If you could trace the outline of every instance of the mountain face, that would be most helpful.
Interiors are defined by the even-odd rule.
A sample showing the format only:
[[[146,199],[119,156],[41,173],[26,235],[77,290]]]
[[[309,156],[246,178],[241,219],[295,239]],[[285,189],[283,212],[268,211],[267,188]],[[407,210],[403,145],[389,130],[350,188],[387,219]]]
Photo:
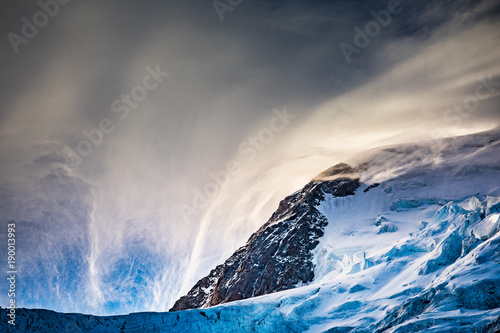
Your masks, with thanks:
[[[279,205],[278,209],[264,225],[255,233],[251,236],[246,245],[237,250],[226,262],[212,270],[208,276],[197,282],[187,295],[180,298],[170,310],[175,311],[196,308],[201,308],[262,295],[293,288],[300,284],[310,283],[314,278],[313,250],[319,243],[318,239],[323,236],[323,229],[328,223],[326,217],[317,210],[316,206],[325,199],[325,195],[330,195],[334,197],[342,197],[354,194],[356,189],[360,186],[359,178],[349,178],[355,171],[346,164],[340,164],[330,170],[331,177],[336,176],[337,179],[323,182],[313,181],[308,184],[301,190],[284,199]]]
[[[420,145],[405,145],[372,151],[350,163],[336,165],[317,176],[301,190],[284,199],[269,220],[239,249],[224,263],[218,266],[175,303],[170,313],[137,313],[128,315],[103,317],[78,314],[61,314],[50,311],[17,309],[16,327],[0,321],[0,332],[282,332],[500,332],[500,170],[500,128],[492,131]],[[8,310],[0,308],[0,316],[5,318]]]

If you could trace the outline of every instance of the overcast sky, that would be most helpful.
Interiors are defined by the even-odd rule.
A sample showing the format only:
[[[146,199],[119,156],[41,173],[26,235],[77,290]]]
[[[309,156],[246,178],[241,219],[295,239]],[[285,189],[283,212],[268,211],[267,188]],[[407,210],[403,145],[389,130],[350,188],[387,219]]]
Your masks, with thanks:
[[[16,220],[18,227],[20,306],[104,314],[148,310],[165,311],[197,281],[244,243],[268,219],[282,198],[303,186],[318,173],[365,150],[386,145],[475,132],[498,126],[500,118],[500,26],[498,18],[500,1],[240,1],[198,1],[69,1],[66,5],[49,0],[35,1],[4,0],[1,5],[0,102],[0,235],[5,241],[7,221]],[[6,306],[6,292],[1,292],[0,301]],[[52,15],[43,14],[44,6]]]

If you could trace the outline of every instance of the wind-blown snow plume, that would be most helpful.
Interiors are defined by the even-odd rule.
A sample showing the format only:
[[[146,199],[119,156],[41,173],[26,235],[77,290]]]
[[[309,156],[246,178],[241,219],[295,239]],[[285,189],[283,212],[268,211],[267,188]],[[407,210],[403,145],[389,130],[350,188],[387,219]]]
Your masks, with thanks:
[[[105,3],[75,2],[67,5],[19,54],[1,53],[0,58],[6,64],[0,92],[0,167],[1,223],[17,220],[22,231],[20,259],[27,262],[19,276],[32,284],[19,299],[19,305],[106,314],[145,310],[167,310],[193,283],[240,246],[270,216],[282,198],[303,186],[321,170],[369,148],[433,138],[425,157],[439,162],[439,137],[476,132],[498,125],[500,66],[498,6],[495,1],[423,1],[402,4],[403,12],[348,66],[338,45],[341,41],[352,40],[354,28],[371,20],[370,11],[386,8],[387,1],[361,1],[351,6],[335,0],[313,5],[297,2],[244,2],[221,23],[210,1],[196,6],[186,3],[160,2],[149,4],[109,1]],[[157,65],[170,75],[122,120],[112,109],[113,102],[142,84],[147,68]],[[180,207],[193,205],[196,189],[202,189],[211,179],[210,173],[226,169],[228,161],[239,161],[239,170],[205,208],[187,220]],[[240,154],[239,145],[268,126],[274,108],[285,106],[294,119],[250,160]],[[98,128],[105,117],[115,126],[76,168],[72,166],[79,141],[89,140],[82,132]],[[6,31],[20,31],[23,18],[41,9],[37,4],[9,5],[1,12]],[[325,83],[327,75],[341,83],[333,88]],[[472,98],[480,84],[477,109]]]

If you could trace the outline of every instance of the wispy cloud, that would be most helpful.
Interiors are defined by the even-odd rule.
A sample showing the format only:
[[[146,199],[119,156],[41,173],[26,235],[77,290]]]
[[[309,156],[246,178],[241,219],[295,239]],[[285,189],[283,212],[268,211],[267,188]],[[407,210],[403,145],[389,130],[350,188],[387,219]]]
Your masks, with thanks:
[[[387,1],[342,2],[338,1],[242,2],[221,24],[210,2],[195,4],[111,2],[71,2],[28,44],[29,51],[0,53],[5,68],[0,91],[0,186],[2,222],[15,218],[25,233],[25,277],[34,283],[19,300],[21,305],[101,314],[145,310],[165,310],[196,281],[239,246],[269,217],[283,197],[300,188],[320,171],[357,153],[379,146],[428,138],[434,128],[442,135],[463,134],[493,127],[499,120],[497,91],[481,101],[477,110],[451,123],[444,112],[471,95],[482,78],[500,81],[498,1],[401,2],[404,10],[351,64],[347,64],[338,43],[352,39],[353,28],[371,20],[370,11],[386,8]],[[159,65],[171,75],[122,121],[109,109],[113,101],[142,82],[146,66]],[[234,159],[242,168],[198,216],[186,222],[179,207],[193,202],[193,189],[200,189],[211,180],[210,172],[224,169]],[[271,109],[284,105],[297,117],[250,161],[237,152],[240,144],[269,124]],[[119,124],[78,167],[72,167],[71,152],[85,136],[81,131],[96,128],[105,116]],[[39,9],[35,6],[13,6],[9,3],[2,12],[4,35],[19,28],[20,18]],[[60,298],[47,297],[57,290]],[[46,282],[51,288],[38,288]]]

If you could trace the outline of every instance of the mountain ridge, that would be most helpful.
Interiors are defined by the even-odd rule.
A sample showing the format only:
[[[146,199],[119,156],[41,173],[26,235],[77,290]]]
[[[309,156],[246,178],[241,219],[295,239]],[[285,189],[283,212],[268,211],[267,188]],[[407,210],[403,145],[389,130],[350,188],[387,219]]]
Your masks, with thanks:
[[[128,315],[106,317],[77,314],[61,314],[46,310],[18,310],[18,326],[12,327],[0,321],[0,330],[7,332],[177,332],[182,331],[203,332],[242,331],[274,332],[285,330],[291,332],[497,332],[500,328],[500,175],[500,128],[491,131],[443,140],[437,148],[426,145],[408,145],[380,150],[377,154],[371,154],[354,168],[346,164],[339,164],[322,172],[303,188],[282,200],[270,219],[250,237],[246,245],[237,250],[224,264],[218,266],[206,277],[198,282],[177,306],[178,311],[159,313],[136,313]],[[5,317],[7,309],[0,309],[1,315]]]
[[[301,190],[287,197],[281,201],[277,209],[266,223],[249,238],[246,245],[238,249],[228,260],[211,271],[208,276],[199,280],[186,296],[181,297],[169,311],[177,311],[214,305],[267,294],[292,288],[301,283],[311,282],[314,277],[314,270],[312,262],[312,251],[318,243],[317,239],[323,235],[322,230],[327,222],[324,216],[315,209],[326,193],[338,196],[353,195],[355,190],[359,187],[359,178],[346,178],[345,172],[355,173],[353,169],[342,163],[339,167],[337,179],[323,182],[311,181]],[[227,287],[231,282],[231,289]]]

